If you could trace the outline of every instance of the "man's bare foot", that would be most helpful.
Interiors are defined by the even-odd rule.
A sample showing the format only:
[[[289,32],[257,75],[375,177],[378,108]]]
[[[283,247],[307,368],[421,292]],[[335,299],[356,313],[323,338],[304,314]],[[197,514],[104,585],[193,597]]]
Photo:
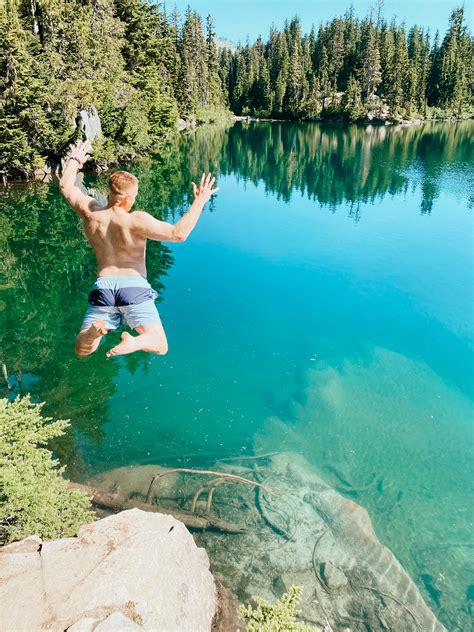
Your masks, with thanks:
[[[137,350],[137,344],[136,340],[138,337],[131,336],[128,332],[123,332],[121,335],[121,342],[107,352],[106,356],[109,357],[117,355],[122,355],[131,353]]]
[[[91,325],[85,334],[90,340],[94,340],[97,338],[107,335],[108,331],[105,326],[104,320],[98,320],[91,324]]]
[[[100,339],[108,333],[104,321],[98,320],[93,323],[87,329],[80,332],[76,340],[76,354],[80,357],[88,356],[96,350],[100,342]]]

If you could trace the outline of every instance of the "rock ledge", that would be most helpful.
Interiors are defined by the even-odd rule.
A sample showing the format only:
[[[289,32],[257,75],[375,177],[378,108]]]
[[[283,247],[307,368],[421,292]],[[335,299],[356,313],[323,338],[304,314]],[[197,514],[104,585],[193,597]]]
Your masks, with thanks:
[[[82,527],[77,537],[45,542],[35,536],[0,549],[0,631],[37,630],[83,632],[116,632],[129,630],[210,631],[217,606],[217,593],[206,550],[197,547],[191,535],[182,523],[168,515],[147,513],[135,508]]]

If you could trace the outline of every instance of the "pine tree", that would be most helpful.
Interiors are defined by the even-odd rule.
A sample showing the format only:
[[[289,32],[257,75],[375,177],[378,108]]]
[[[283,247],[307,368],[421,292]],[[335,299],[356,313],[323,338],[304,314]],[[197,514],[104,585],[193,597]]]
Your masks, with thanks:
[[[408,59],[408,50],[405,29],[403,25],[401,28],[394,30],[394,53],[388,77],[389,84],[387,96],[387,102],[390,106],[392,115],[396,117],[405,115],[406,100],[406,96],[408,85],[408,72],[409,68]]]
[[[251,108],[254,115],[258,117],[267,117],[271,114],[273,102],[270,84],[270,75],[266,59],[262,56],[260,59],[257,78],[254,80],[251,91]]]
[[[363,117],[365,113],[365,109],[362,102],[362,92],[360,84],[352,74],[348,81],[347,88],[343,96],[341,106],[342,106],[342,110],[348,120],[355,121]]]
[[[315,120],[320,117],[322,109],[322,97],[319,79],[313,74],[310,78],[308,92],[304,108],[305,118]]]
[[[325,46],[322,47],[321,59],[320,64],[318,70],[318,77],[322,94],[322,103],[323,109],[325,109],[328,97],[330,96],[332,83],[330,79],[329,72],[329,61],[327,51]]]
[[[435,34],[433,45],[430,54],[430,66],[427,89],[427,98],[429,106],[437,105],[439,101],[440,77],[441,57],[439,39],[439,31],[437,30]]]
[[[120,141],[139,150],[152,146],[157,143],[163,133],[177,117],[177,107],[172,88],[173,82],[173,73],[170,69],[176,65],[176,55],[172,34],[168,28],[166,18],[156,5],[149,5],[139,0],[115,0],[116,13],[124,25],[125,29],[122,50],[130,83],[135,90],[130,93],[129,105],[124,112],[124,122],[119,136]]]
[[[328,71],[330,82],[330,91],[333,93],[337,92],[340,83],[339,78],[344,62],[344,24],[341,18],[336,18],[331,22],[327,31],[326,47],[328,58]]]
[[[289,52],[286,38],[284,33],[273,31],[270,35],[270,40],[268,48],[268,52],[270,60],[269,73],[270,71],[270,80],[273,96],[273,109],[276,116],[281,116],[283,113],[285,96],[287,84],[287,79],[289,71]]]
[[[294,18],[287,28],[287,39],[290,43],[289,48],[289,62],[286,87],[284,101],[284,112],[293,118],[300,118],[302,115],[302,105],[306,99],[308,86],[304,69],[303,51],[301,37],[301,25],[298,18]]]
[[[367,20],[363,27],[361,59],[361,67],[359,73],[363,98],[366,103],[372,99],[381,81],[382,76],[381,73],[380,54],[378,46],[378,39],[376,29],[372,22]],[[352,87],[354,87],[354,83],[352,80]]]
[[[223,97],[221,89],[221,83],[219,75],[219,64],[218,51],[216,41],[216,35],[212,16],[208,15],[206,19],[206,54],[208,73],[207,100],[207,106],[217,109],[223,107]]]
[[[463,107],[470,102],[470,84],[472,73],[472,42],[464,22],[464,8],[453,9],[450,20],[450,25],[442,44],[440,52],[440,70],[439,103],[442,107],[451,109],[457,115],[461,115]]]
[[[386,99],[390,91],[393,72],[395,53],[395,39],[394,34],[395,30],[395,26],[393,23],[389,28],[385,21],[382,25],[380,33],[380,49],[381,71],[381,83],[378,91],[380,96]]]
[[[361,35],[361,31],[359,21],[355,18],[353,5],[344,15],[344,57],[343,66],[340,73],[339,80],[340,89],[345,90],[350,75],[356,73],[356,67],[358,51],[357,50]]]

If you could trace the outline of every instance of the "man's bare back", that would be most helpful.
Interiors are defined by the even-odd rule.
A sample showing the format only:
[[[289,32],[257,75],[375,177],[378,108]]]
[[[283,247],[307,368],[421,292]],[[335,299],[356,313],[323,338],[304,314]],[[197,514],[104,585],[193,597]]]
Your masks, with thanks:
[[[175,225],[164,222],[143,211],[130,212],[138,191],[138,180],[131,174],[121,171],[115,173],[110,177],[108,203],[105,207],[94,198],[83,193],[75,183],[78,170],[86,161],[91,149],[90,143],[78,141],[71,149],[69,159],[60,181],[60,190],[69,204],[81,217],[86,236],[96,255],[98,277],[89,296],[89,307],[76,342],[76,353],[80,356],[90,355],[98,348],[101,338],[123,321],[140,334],[135,337],[124,331],[121,342],[107,353],[108,356],[124,354],[142,350],[162,355],[167,352],[167,340],[154,301],[156,294],[146,279],[146,240],[184,242],[197,223],[205,204],[219,189],[213,187],[215,180],[210,174],[203,174],[199,186],[193,183],[194,200],[189,209]]]
[[[88,217],[83,220],[85,234],[95,253],[97,262],[97,272],[98,276],[140,275],[146,277],[146,266],[145,259],[147,238],[139,228],[139,222],[136,217],[139,211],[129,213],[122,209],[106,208],[99,208],[90,213]]]

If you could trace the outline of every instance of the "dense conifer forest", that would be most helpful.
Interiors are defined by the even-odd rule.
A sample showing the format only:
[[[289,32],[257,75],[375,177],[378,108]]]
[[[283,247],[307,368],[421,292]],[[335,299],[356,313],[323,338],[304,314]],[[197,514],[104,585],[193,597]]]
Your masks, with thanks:
[[[434,36],[416,25],[409,29],[383,17],[381,6],[361,20],[351,10],[305,35],[296,16],[280,31],[272,27],[268,39],[232,48],[219,48],[212,16],[203,19],[190,7],[182,17],[175,11],[167,13],[160,4],[139,0],[0,0],[0,177],[7,178],[27,178],[47,163],[55,164],[78,132],[75,122],[78,110],[94,105],[99,112],[104,136],[93,147],[97,164],[153,150],[175,127],[178,116],[189,121],[211,121],[235,114],[298,120],[348,120],[464,117],[472,112],[472,75],[473,45],[461,7],[453,10],[445,37]]]
[[[236,52],[222,51],[220,71],[231,110],[236,113],[267,117],[303,120],[334,119],[361,120],[369,118],[392,119],[412,118],[463,117],[472,106],[472,78],[473,43],[465,23],[463,8],[453,10],[446,35],[441,43],[438,32],[431,38],[429,32],[415,25],[408,30],[393,19],[389,24],[383,17],[381,2],[376,12],[372,11],[365,19],[357,19],[352,9],[305,35],[296,16],[279,31],[272,27],[266,43],[260,38],[253,44],[238,48]]]

